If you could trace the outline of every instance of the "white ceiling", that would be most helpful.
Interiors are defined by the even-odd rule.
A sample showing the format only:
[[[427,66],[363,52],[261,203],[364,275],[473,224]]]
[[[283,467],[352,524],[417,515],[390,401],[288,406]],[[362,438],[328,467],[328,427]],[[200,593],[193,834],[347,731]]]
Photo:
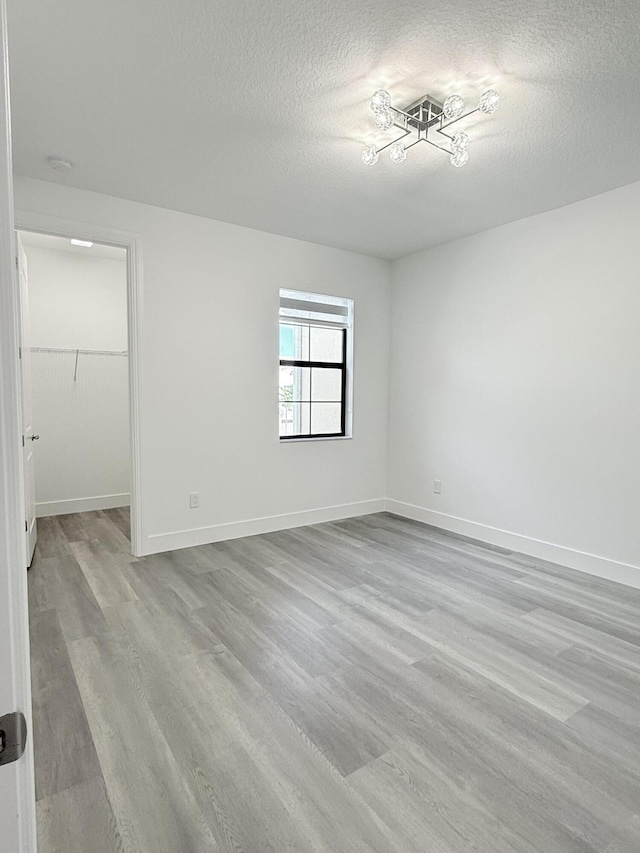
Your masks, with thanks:
[[[134,0],[8,0],[15,167],[18,173],[388,258],[392,258],[558,206],[640,179],[640,118],[637,71],[640,48],[640,3],[636,0],[425,0]],[[427,92],[441,98],[458,91],[472,103],[489,85],[500,91],[503,103],[497,114],[470,123],[470,163],[458,170],[450,166],[444,153],[419,145],[405,163],[397,166],[381,155],[378,165],[365,168],[360,159],[362,144],[377,139],[367,99],[381,85],[401,107]],[[47,167],[48,155],[64,156],[74,162],[73,172],[63,175]]]
[[[94,243],[92,247],[80,247],[72,245],[69,239],[46,234],[24,231],[19,231],[20,237],[23,245],[27,248],[39,248],[63,252],[87,258],[103,258],[126,262],[126,249],[102,244]]]

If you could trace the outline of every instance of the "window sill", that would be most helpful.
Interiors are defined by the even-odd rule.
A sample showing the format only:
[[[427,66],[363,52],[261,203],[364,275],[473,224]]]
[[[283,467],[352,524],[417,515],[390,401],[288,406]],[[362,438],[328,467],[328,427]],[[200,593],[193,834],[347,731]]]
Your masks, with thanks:
[[[279,438],[279,444],[284,445],[293,443],[327,441],[336,441],[351,440],[354,436],[327,436],[323,437],[305,437],[287,438],[285,439]]]

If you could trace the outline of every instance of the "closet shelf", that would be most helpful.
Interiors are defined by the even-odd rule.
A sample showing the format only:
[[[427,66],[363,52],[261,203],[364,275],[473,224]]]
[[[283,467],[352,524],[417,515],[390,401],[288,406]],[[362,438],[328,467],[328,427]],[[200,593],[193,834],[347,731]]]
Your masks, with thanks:
[[[63,353],[89,355],[121,356],[128,357],[128,351],[102,350],[67,348],[45,347],[30,347],[30,352]]]

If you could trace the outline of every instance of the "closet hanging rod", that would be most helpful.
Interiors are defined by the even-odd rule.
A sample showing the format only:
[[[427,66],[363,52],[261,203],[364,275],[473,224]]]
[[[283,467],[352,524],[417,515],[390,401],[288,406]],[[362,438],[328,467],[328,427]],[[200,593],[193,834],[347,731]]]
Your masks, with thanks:
[[[128,351],[100,350],[69,348],[43,347],[30,347],[31,352],[63,353],[74,354],[91,355],[128,356]]]

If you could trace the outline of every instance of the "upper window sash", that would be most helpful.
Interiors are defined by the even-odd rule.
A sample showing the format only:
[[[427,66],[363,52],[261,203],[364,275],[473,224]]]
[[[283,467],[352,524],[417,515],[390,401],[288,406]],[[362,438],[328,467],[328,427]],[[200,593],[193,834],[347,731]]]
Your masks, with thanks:
[[[327,325],[342,328],[348,328],[351,324],[352,300],[348,299],[281,289],[280,294],[280,318],[282,322],[294,324]]]

